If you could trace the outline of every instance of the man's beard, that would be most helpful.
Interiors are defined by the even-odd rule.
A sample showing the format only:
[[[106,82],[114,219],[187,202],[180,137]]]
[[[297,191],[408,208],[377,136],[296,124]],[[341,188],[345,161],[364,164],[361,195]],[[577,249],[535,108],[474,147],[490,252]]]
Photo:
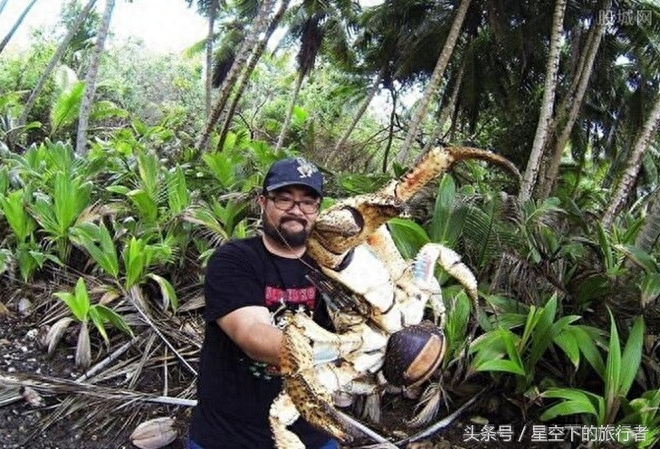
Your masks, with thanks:
[[[309,235],[309,231],[306,227],[308,223],[304,220],[295,218],[287,218],[281,219],[279,225],[276,227],[264,213],[262,217],[263,230],[266,235],[272,239],[279,245],[286,248],[298,248],[304,246]],[[283,226],[284,222],[293,220],[302,224],[303,229],[295,232],[287,230]]]

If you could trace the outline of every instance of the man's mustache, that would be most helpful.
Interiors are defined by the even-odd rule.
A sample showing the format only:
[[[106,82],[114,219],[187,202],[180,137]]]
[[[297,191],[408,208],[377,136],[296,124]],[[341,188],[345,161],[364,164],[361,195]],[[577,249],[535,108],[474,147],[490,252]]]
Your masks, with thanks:
[[[291,217],[285,218],[287,217],[280,219],[280,224],[282,225],[287,222],[289,221],[293,221],[297,222],[303,226],[304,228],[308,223],[308,221],[302,218],[295,217]]]

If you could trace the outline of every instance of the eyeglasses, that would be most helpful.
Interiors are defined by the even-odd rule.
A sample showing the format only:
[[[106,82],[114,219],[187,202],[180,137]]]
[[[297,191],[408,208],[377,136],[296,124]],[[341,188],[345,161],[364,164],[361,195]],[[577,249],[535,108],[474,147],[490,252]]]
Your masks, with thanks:
[[[311,199],[305,199],[297,201],[292,198],[288,197],[274,196],[266,196],[266,198],[271,200],[274,204],[276,208],[283,211],[287,211],[291,210],[294,206],[298,206],[301,211],[306,214],[312,214],[318,212],[320,205],[320,201]]]

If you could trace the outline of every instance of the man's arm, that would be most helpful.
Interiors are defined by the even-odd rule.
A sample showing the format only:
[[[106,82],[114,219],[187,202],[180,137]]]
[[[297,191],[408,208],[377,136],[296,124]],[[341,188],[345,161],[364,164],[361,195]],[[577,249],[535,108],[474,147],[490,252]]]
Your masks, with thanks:
[[[272,324],[268,308],[261,306],[247,306],[239,308],[216,320],[221,329],[252,359],[270,364],[279,367],[279,352],[282,339],[282,331]]]

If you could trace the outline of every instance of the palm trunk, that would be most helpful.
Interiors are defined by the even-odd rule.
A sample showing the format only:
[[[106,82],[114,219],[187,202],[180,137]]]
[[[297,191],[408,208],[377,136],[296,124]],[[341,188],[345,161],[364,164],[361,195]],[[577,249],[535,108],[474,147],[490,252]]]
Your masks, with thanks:
[[[660,236],[660,189],[657,189],[651,198],[650,205],[642,226],[635,241],[635,246],[644,251],[650,254]]]
[[[543,154],[543,150],[546,144],[553,112],[553,106],[555,97],[560,55],[560,49],[564,16],[567,0],[556,0],[547,66],[544,91],[539,120],[530,156],[523,178],[521,189],[519,195],[519,199],[522,203],[530,198],[537,178]]]
[[[38,0],[32,0],[26,7],[21,14],[8,33],[0,44],[0,54],[2,52],[21,24],[26,16],[37,1]],[[6,2],[1,5],[3,9],[6,3]]]
[[[422,152],[425,153],[433,147],[436,140],[440,135],[449,116],[454,109],[457,103],[464,72],[465,64],[465,59],[463,61],[456,76],[456,82],[448,103],[442,108],[436,125],[431,135]]]
[[[550,164],[545,170],[544,181],[540,191],[540,198],[543,199],[548,197],[556,181],[558,175],[560,163],[583,102],[587,88],[593,69],[594,62],[604,33],[606,20],[593,20],[596,24],[593,35],[593,39],[589,40],[590,46],[586,49],[584,61],[581,65],[581,69],[577,76],[579,82],[575,91],[575,96],[567,97],[563,105],[567,106],[570,105],[570,109],[565,124],[562,116],[566,114],[565,110],[559,109],[557,125],[564,123],[562,131],[556,143]],[[605,7],[601,11],[608,11],[612,5],[610,0]]]
[[[390,152],[393,142],[395,133],[394,129],[396,121],[397,98],[398,98],[397,94],[393,86],[389,89],[392,101],[392,106],[389,119],[389,129],[386,147],[385,148],[383,157],[382,172],[385,173],[387,172],[388,161]]]
[[[8,1],[9,0],[2,0],[2,2],[0,2],[0,14],[1,14],[5,7]]]
[[[107,0],[103,16],[99,28],[96,41],[89,68],[85,78],[85,88],[79,114],[79,119],[76,142],[76,153],[84,156],[87,152],[87,148],[86,144],[89,119],[96,89],[96,81],[102,53],[108,33],[115,2],[114,0]]]
[[[26,124],[28,116],[44,86],[55,67],[59,62],[67,49],[71,41],[80,27],[88,16],[92,8],[97,0],[90,0],[77,17],[66,35],[47,65],[40,77],[35,87],[32,91],[25,105],[18,122],[19,127]]]
[[[636,142],[631,156],[617,188],[602,219],[603,226],[606,230],[610,228],[615,217],[630,194],[641,167],[643,155],[648,148],[652,137],[660,122],[660,92],[658,92],[652,111],[644,124],[641,132]]]
[[[253,50],[248,63],[235,89],[235,94],[230,106],[224,115],[223,123],[218,143],[216,150],[219,151],[223,148],[231,123],[233,117],[239,101],[255,68],[265,49],[269,40],[277,28],[289,4],[289,0],[282,0],[279,9],[273,17],[264,37]]]
[[[208,118],[203,132],[196,146],[196,150],[201,151],[205,151],[212,132],[227,102],[235,83],[246,64],[254,46],[258,41],[259,35],[266,26],[267,21],[276,0],[264,0],[254,22],[251,32],[244,40],[231,67],[220,88],[219,96]]]
[[[208,28],[206,46],[206,68],[205,91],[205,109],[207,118],[211,115],[212,105],[212,83],[213,61],[214,26],[217,13],[218,3],[214,1],[209,5],[208,18]]]
[[[460,4],[450,30],[447,40],[444,45],[435,67],[430,80],[425,90],[416,114],[411,122],[411,126],[401,149],[397,157],[397,162],[404,163],[407,157],[421,123],[425,117],[431,101],[440,85],[446,67],[452,54],[465,18],[471,0],[461,0]]]
[[[303,72],[299,72],[294,89],[292,93],[290,101],[284,121],[276,144],[275,151],[278,151],[282,148],[286,134],[290,124],[295,106],[304,78]]]
[[[381,70],[376,80],[370,89],[366,97],[362,102],[351,123],[347,128],[335,146],[334,150],[336,152],[340,151],[357,125],[357,124],[364,114],[376,94],[378,93],[384,70]]]

